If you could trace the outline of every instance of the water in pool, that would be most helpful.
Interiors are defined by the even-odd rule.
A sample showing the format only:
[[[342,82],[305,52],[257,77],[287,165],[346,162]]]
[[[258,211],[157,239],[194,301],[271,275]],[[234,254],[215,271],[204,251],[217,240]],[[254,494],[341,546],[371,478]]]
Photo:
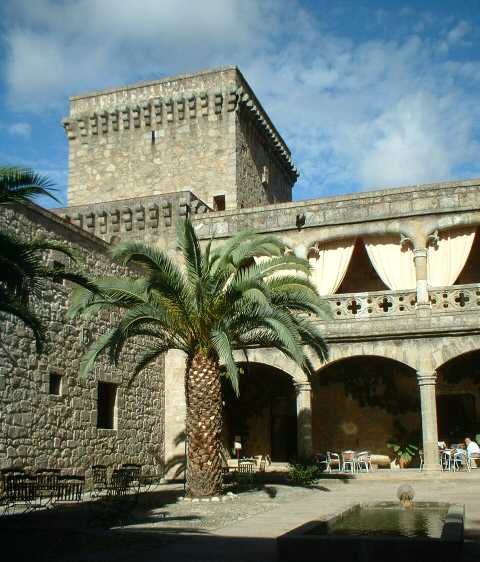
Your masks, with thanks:
[[[320,535],[346,535],[357,536],[361,535],[384,536],[423,537],[440,538],[444,522],[448,509],[446,504],[417,503],[410,509],[404,508],[395,503],[381,503],[367,506],[358,506],[334,519],[320,524],[307,534]]]

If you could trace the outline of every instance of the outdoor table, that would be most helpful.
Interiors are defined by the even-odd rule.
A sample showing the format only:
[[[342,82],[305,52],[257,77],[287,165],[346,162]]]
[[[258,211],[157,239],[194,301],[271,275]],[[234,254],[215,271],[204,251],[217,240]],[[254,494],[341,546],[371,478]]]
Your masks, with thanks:
[[[353,473],[354,473],[356,468],[355,464],[355,454],[356,452],[352,450],[346,450],[342,452],[342,471],[347,472],[346,467],[346,465],[350,467],[349,471]]]

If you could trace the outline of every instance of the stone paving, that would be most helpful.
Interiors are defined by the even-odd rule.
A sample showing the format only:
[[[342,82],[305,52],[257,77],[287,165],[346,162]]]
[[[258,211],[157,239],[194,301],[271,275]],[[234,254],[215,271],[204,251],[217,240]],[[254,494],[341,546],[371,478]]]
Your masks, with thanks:
[[[321,479],[313,489],[298,488],[273,484],[254,491],[239,494],[236,498],[222,502],[203,502],[189,503],[177,501],[182,493],[181,485],[163,485],[150,497],[151,503],[145,510],[137,512],[135,520],[126,527],[104,530],[84,528],[56,530],[55,537],[45,542],[49,532],[53,532],[56,525],[50,520],[47,528],[30,530],[27,535],[36,539],[35,555],[26,556],[18,537],[25,535],[25,528],[10,531],[9,536],[11,541],[17,537],[15,559],[32,561],[61,560],[65,562],[98,562],[102,561],[135,562],[173,561],[178,562],[238,562],[249,561],[274,562],[276,558],[276,537],[308,521],[337,513],[353,503],[389,500],[395,500],[398,485],[407,480],[402,470],[402,478],[357,479],[359,480]],[[412,471],[409,480],[414,488],[416,501],[443,501],[466,504],[466,544],[463,562],[472,562],[480,559],[480,474],[440,474],[427,477]]]

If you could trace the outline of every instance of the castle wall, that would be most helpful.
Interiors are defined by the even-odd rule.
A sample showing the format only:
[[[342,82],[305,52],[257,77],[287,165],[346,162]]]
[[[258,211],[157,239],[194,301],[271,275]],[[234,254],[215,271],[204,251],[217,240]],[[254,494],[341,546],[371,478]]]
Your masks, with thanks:
[[[269,145],[259,133],[258,129],[248,117],[244,116],[237,119],[236,138],[237,164],[237,185],[242,187],[238,192],[238,208],[256,207],[281,202],[292,201],[292,182],[284,170],[278,157],[271,149]],[[243,116],[245,112],[239,114]]]
[[[81,205],[172,192],[189,188],[201,199],[211,206],[215,195],[226,193],[226,208],[236,208],[235,139],[236,69],[227,69],[216,73],[204,73],[143,85],[72,98],[70,116],[65,123],[70,146],[69,169],[69,205]]]
[[[30,330],[21,322],[10,316],[1,315],[2,335],[0,346],[0,466],[55,467],[81,472],[97,462],[111,465],[137,461],[151,471],[163,472],[164,426],[163,360],[140,374],[127,389],[138,345],[129,345],[122,356],[117,369],[104,360],[99,362],[93,374],[86,379],[79,378],[79,362],[89,343],[107,328],[109,317],[97,318],[93,321],[71,320],[65,317],[71,288],[58,283],[48,282],[33,306],[41,318],[47,337],[45,353],[37,355]],[[40,208],[33,206],[13,211],[2,209],[0,216],[0,226],[24,239],[44,238],[64,242],[80,251],[83,261],[82,268],[90,274],[103,275],[126,275],[128,270],[110,262],[105,244]],[[116,429],[97,429],[97,381],[117,384]],[[51,372],[61,376],[61,395],[49,394],[49,380]],[[51,258],[65,263],[67,259],[59,254]]]

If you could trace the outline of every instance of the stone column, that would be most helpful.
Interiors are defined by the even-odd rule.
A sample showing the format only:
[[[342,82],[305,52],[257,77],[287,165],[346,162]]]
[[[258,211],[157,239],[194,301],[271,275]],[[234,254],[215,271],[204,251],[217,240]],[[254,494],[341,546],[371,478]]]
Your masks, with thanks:
[[[181,352],[177,350],[169,350],[165,356],[165,406],[164,433],[165,477],[168,479],[182,478],[185,454],[185,438],[184,440],[186,409],[184,382],[185,368],[185,355]]]
[[[436,378],[437,376],[435,371],[417,371],[417,379],[420,391],[422,427],[424,462],[424,470],[441,470],[438,454],[438,433],[437,422],[436,399]]]
[[[427,248],[417,248],[413,250],[416,275],[417,307],[429,307],[429,298],[427,282]]]
[[[307,458],[311,457],[313,453],[312,434],[312,420],[311,397],[311,384],[308,382],[304,382],[300,383],[294,383],[296,394],[297,416],[297,451],[299,459]]]

